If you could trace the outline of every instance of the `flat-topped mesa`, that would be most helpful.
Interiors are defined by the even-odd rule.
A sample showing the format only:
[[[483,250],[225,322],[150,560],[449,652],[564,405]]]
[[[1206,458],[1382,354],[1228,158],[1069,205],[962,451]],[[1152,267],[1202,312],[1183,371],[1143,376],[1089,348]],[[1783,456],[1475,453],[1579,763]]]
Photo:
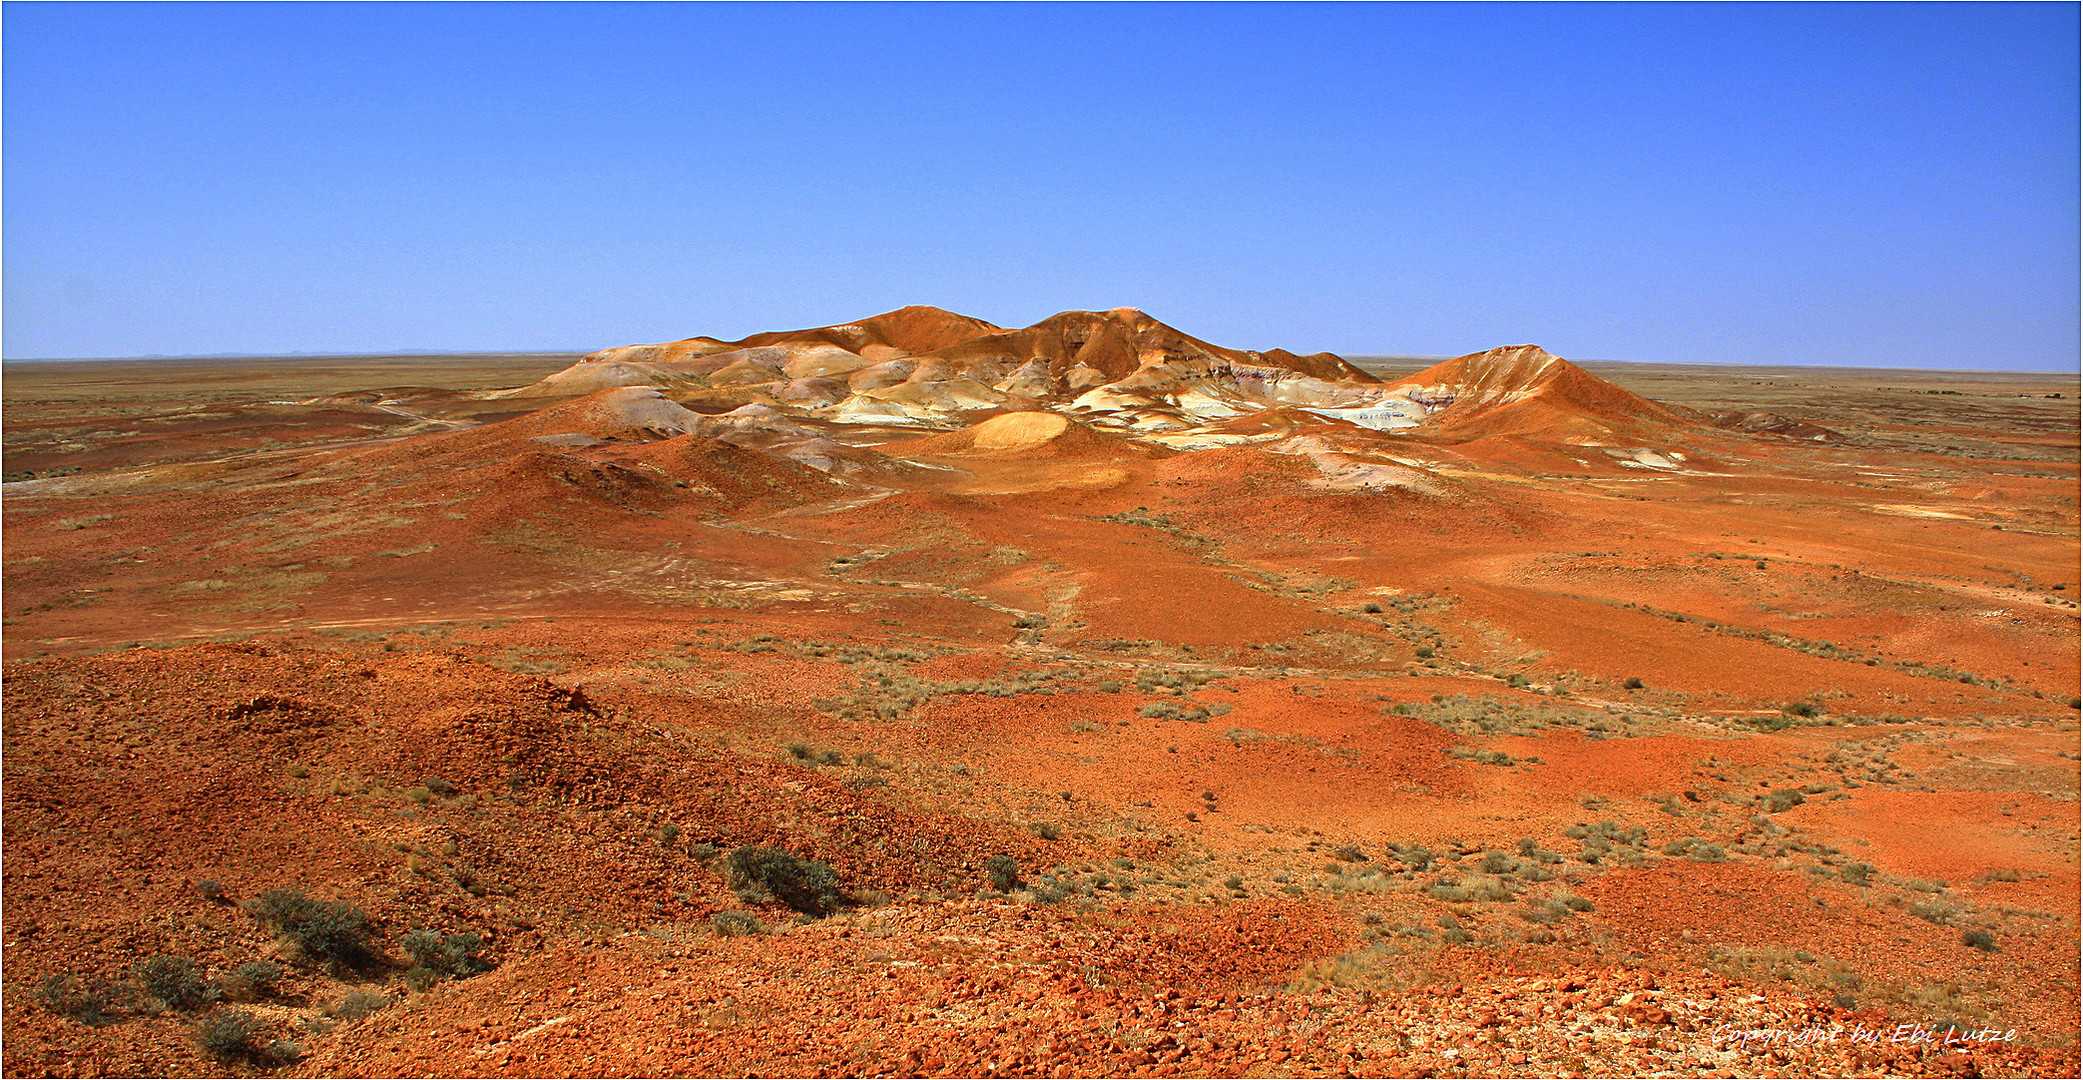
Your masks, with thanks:
[[[1001,329],[994,324],[927,305],[911,305],[852,323],[810,329],[756,334],[726,346],[731,348],[800,343],[827,343],[872,359],[887,359],[895,356],[925,354]]]
[[[925,353],[1001,329],[992,323],[929,306],[916,304],[850,323],[795,330],[757,333],[734,342],[703,336],[663,343],[622,346],[601,350],[581,358],[580,363],[676,363],[703,356],[746,349],[777,346],[830,346],[875,360]]]
[[[654,386],[687,401],[699,399],[711,405],[759,401],[836,422],[938,426],[962,423],[968,413],[1005,409],[1071,409],[1114,426],[1188,423],[1274,404],[1347,404],[1380,381],[1330,353],[1302,356],[1280,349],[1263,352],[1220,347],[1181,332],[1134,308],[1061,312],[1028,327],[1011,329],[931,307],[913,306],[848,324],[754,335],[732,343],[705,337],[603,350],[531,386],[494,393],[495,397],[572,397],[618,386]]]
[[[1080,383],[1071,374],[1081,367],[1104,379],[1084,378],[1085,387],[1123,379],[1146,367],[1163,367],[1182,375],[1220,374],[1231,368],[1258,368],[1331,380],[1378,381],[1329,352],[1304,357],[1279,349],[1264,353],[1217,346],[1179,331],[1134,308],[1118,308],[1103,312],[1076,310],[1060,312],[1026,328],[995,332],[936,351],[934,355],[947,360],[1003,363],[1021,366],[1038,361],[1046,364],[1049,374]]]
[[[1506,434],[1581,437],[1652,427],[1703,427],[1704,419],[1692,410],[1660,404],[1618,387],[1535,345],[1515,345],[1455,358],[1401,379],[1387,393],[1423,405],[1427,415],[1422,425],[1428,435],[1470,438]]]

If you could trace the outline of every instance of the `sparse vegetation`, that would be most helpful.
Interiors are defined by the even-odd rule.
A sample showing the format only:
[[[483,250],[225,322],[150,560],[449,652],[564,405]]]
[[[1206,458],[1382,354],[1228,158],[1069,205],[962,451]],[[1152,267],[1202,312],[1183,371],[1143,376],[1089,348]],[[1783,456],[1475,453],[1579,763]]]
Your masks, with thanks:
[[[367,915],[357,907],[344,901],[332,902],[314,899],[296,890],[272,889],[249,903],[249,910],[256,919],[293,943],[307,956],[347,966],[362,964],[372,959],[370,937],[372,932]]]
[[[435,978],[466,978],[490,969],[489,965],[476,955],[483,943],[481,935],[474,932],[443,933],[421,929],[407,934],[401,943],[402,948],[412,958],[416,969],[423,970]]]
[[[243,962],[218,981],[225,996],[233,1001],[251,1001],[270,994],[284,972],[279,964],[265,960]]]
[[[1503,767],[1509,767],[1519,762],[1510,755],[1500,751],[1485,750],[1465,745],[1449,748],[1445,752],[1450,756],[1458,760],[1471,760],[1481,764]]]
[[[108,980],[96,978],[82,982],[69,975],[54,974],[46,977],[39,986],[38,997],[51,1012],[71,1018],[89,1027],[101,1027],[121,1020],[118,1003],[120,988]]]
[[[779,849],[746,845],[733,851],[724,863],[725,884],[749,902],[778,901],[797,911],[814,916],[826,915],[839,909],[845,901],[835,874],[826,863],[804,860]]]
[[[1390,845],[1390,852],[1413,872],[1424,872],[1432,866],[1436,857],[1433,852],[1420,845],[1411,844],[1409,845]]]
[[[1760,799],[1760,807],[1765,814],[1778,814],[1806,802],[1806,796],[1800,791],[1788,789],[1777,789]]]
[[[244,1010],[225,1010],[210,1017],[197,1026],[195,1036],[198,1045],[207,1053],[220,1061],[229,1063],[252,1060],[260,1057],[261,1049],[256,1040],[262,1029],[260,1019],[252,1013]]]
[[[748,913],[736,911],[721,911],[711,917],[711,928],[717,937],[734,937],[755,936],[765,933],[766,926],[756,917]]]
[[[133,975],[145,997],[167,1010],[184,1011],[199,1007],[218,996],[217,988],[211,985],[199,967],[191,959],[170,955],[158,955],[139,962],[133,969]]]
[[[994,854],[987,859],[985,865],[986,874],[992,888],[999,893],[1011,893],[1021,886],[1017,860],[1006,854]]]
[[[1908,910],[1913,916],[1936,925],[1947,926],[1954,924],[1958,913],[1954,905],[1941,899],[1911,902]]]
[[[1228,703],[1213,703],[1209,704],[1189,703],[1183,706],[1170,701],[1159,701],[1146,704],[1138,712],[1142,717],[1196,723],[1205,723],[1212,717],[1227,714],[1232,708]]]

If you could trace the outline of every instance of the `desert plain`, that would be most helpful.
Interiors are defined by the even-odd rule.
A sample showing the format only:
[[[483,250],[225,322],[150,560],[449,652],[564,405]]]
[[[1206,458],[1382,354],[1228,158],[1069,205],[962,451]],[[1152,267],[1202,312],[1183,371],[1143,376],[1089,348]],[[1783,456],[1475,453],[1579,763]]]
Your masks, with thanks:
[[[2078,382],[2071,374],[1574,363],[1522,345],[1438,361],[1227,349],[1125,308],[1007,328],[927,307],[827,327],[555,355],[9,363],[5,369],[4,1070],[7,1075],[2075,1076],[2078,1062]]]

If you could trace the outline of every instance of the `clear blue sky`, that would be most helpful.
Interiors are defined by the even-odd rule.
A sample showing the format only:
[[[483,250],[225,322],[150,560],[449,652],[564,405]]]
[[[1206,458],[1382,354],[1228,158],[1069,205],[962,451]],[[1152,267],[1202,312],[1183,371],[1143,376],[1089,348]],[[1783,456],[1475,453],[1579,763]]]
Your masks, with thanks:
[[[918,302],[1019,326],[1066,308],[1140,307],[1188,332],[1233,347],[1445,355],[1528,341],[1580,359],[2076,369],[2079,349],[2078,6],[1140,6],[100,5],[9,2],[4,18],[4,354],[9,358],[169,354],[567,349],[828,324]]]

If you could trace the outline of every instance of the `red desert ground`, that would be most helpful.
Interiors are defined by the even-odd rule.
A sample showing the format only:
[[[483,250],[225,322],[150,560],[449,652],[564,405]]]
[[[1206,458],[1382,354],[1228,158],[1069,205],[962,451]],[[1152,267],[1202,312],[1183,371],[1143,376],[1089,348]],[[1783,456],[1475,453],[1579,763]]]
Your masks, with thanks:
[[[2078,417],[2074,376],[1575,364],[1524,344],[1424,365],[1213,346],[1132,309],[1066,312],[1020,330],[921,306],[818,329],[612,348],[588,356],[9,364],[5,382],[5,1071],[7,1075],[2075,1076],[2078,1063]]]

